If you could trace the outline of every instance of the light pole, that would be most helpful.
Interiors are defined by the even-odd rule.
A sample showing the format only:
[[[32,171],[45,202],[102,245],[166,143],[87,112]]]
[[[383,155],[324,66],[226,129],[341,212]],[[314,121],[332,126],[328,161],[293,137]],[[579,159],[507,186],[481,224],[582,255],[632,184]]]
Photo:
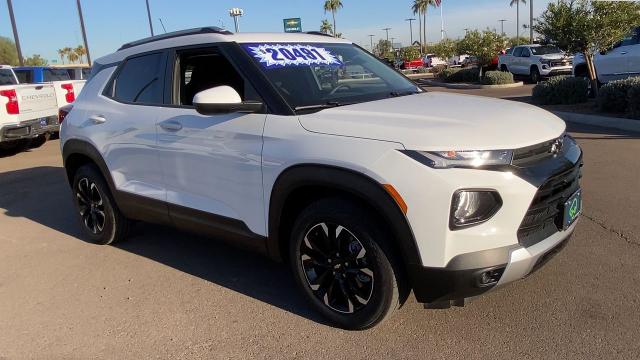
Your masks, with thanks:
[[[504,22],[508,21],[505,19],[499,19],[501,20],[497,20],[501,23],[501,34],[504,35],[505,35],[504,30]]]
[[[393,36],[391,39],[391,48],[393,52],[394,48],[394,44],[393,46],[395,38]]]
[[[368,35],[370,38],[371,53],[373,54],[374,52],[373,43],[373,39],[374,35],[370,35],[372,34]]]
[[[405,21],[408,21],[410,26],[410,46],[413,46],[413,35],[412,26],[412,22],[416,20],[415,18],[407,18],[409,19],[405,19]]]
[[[146,0],[146,5],[148,17],[148,19],[150,30],[151,36],[154,36],[154,32],[152,24],[151,15],[150,11],[149,0]]]
[[[229,10],[229,15],[234,19],[235,31],[236,33],[239,32],[238,17],[239,17],[243,16],[244,12],[243,9],[239,8],[233,8]]]
[[[529,24],[530,36],[530,44],[533,44],[534,39],[533,26],[534,25],[533,20],[533,0],[531,0],[529,1],[530,5],[530,20]]]
[[[386,40],[388,43],[389,39],[389,30],[391,30],[391,28],[390,28],[386,27],[388,28],[384,28],[381,30],[386,31]]]
[[[24,60],[22,56],[22,53],[19,39],[18,35],[17,28],[13,11],[12,2],[11,0],[7,0],[7,4],[10,17],[10,20],[12,24],[12,28],[18,56],[18,58],[20,66],[24,66]]]
[[[91,60],[86,33],[83,16],[80,0],[77,0],[77,5],[80,23],[83,38],[84,46],[86,53],[88,65],[91,66]]]

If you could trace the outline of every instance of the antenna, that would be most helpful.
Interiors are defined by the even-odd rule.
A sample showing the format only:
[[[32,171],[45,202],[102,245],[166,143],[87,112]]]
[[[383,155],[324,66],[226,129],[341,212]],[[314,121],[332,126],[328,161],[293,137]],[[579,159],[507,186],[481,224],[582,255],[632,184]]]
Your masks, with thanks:
[[[160,23],[161,23],[161,25],[164,31],[164,33],[167,33],[166,29],[161,18],[158,18]]]

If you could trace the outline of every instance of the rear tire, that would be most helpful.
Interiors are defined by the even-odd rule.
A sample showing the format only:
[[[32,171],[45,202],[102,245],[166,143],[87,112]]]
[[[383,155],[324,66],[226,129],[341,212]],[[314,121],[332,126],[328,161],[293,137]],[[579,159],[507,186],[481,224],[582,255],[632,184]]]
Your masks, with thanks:
[[[129,230],[129,220],[124,217],[118,208],[109,189],[106,182],[97,168],[92,164],[87,164],[80,167],[74,175],[73,186],[74,201],[83,235],[89,242],[97,244],[105,245],[120,241],[125,239]]]
[[[506,65],[502,64],[500,68],[500,71],[504,72],[508,72],[508,69]]]
[[[385,229],[379,225],[380,221],[365,208],[354,202],[336,198],[328,198],[316,201],[303,210],[295,222],[289,244],[289,257],[295,280],[304,295],[316,310],[333,323],[342,328],[352,330],[360,330],[372,327],[388,318],[401,304],[401,295],[399,289],[404,289],[404,282],[402,272],[393,250],[389,244],[390,237]]]

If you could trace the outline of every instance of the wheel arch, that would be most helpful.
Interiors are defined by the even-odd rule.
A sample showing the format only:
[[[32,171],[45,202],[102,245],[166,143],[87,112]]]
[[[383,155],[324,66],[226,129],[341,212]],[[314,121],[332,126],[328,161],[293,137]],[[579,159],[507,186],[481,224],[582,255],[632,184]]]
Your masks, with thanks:
[[[285,260],[287,254],[286,250],[292,225],[295,220],[295,214],[312,201],[327,196],[345,196],[359,201],[375,212],[385,222],[393,237],[392,245],[399,251],[405,266],[421,264],[420,257],[413,233],[406,217],[392,197],[380,183],[365,174],[349,169],[327,165],[315,164],[301,164],[292,166],[281,173],[276,180],[271,192],[269,205],[267,251],[272,258],[279,260]]]
[[[106,181],[112,193],[115,189],[114,183],[107,166],[100,153],[95,147],[94,145],[86,141],[77,139],[69,139],[63,146],[62,152],[63,158],[63,163],[69,184],[72,186],[74,174],[80,166],[90,163],[96,165]]]

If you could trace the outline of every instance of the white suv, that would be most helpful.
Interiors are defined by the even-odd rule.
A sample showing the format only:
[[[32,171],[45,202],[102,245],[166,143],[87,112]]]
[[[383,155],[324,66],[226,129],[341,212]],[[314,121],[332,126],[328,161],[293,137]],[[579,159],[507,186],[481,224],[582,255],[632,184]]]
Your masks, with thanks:
[[[95,243],[108,244],[125,238],[131,219],[166,224],[220,238],[289,263],[302,292],[316,309],[337,325],[351,330],[372,327],[400,307],[412,289],[417,299],[433,309],[464,304],[464,300],[529,275],[561,247],[574,231],[581,206],[579,181],[582,153],[572,138],[565,134],[565,122],[545,111],[522,103],[437,92],[426,92],[367,52],[346,40],[310,34],[233,34],[217,28],[201,28],[157,36],[124,45],[119,51],[97,60],[85,88],[62,123],[61,134],[64,162],[84,235]],[[344,74],[346,65],[363,67],[370,76],[355,79]]]

